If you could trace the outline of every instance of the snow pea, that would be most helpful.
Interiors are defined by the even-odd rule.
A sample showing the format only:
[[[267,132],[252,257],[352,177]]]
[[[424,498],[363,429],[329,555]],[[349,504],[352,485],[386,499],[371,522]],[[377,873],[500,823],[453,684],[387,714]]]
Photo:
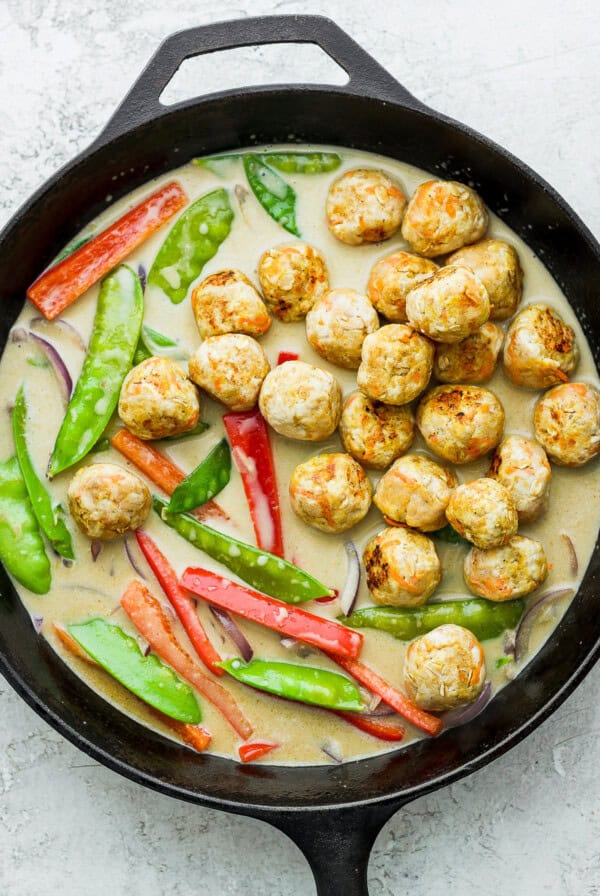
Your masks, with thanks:
[[[200,420],[197,425],[193,428],[177,435],[169,436],[159,441],[178,441],[203,434],[205,432],[210,428],[210,424]]]
[[[89,242],[92,238],[93,234],[90,234],[83,237],[77,238],[66,246],[54,259],[48,267],[53,267],[72,254],[77,250]]]
[[[222,439],[199,465],[176,487],[171,497],[168,507],[169,512],[174,513],[188,511],[200,506],[217,495],[229,483],[231,471],[231,453],[227,439]]]
[[[13,433],[16,455],[37,522],[56,552],[66,559],[74,559],[71,535],[61,515],[63,511],[61,507],[55,507],[49,493],[38,476],[30,457],[26,439],[27,404],[22,385],[16,397],[12,415]]]
[[[136,639],[127,635],[120,627],[107,623],[104,619],[96,618],[85,623],[68,625],[68,632],[93,659],[126,688],[155,709],[172,718],[185,723],[196,724],[201,721],[201,712],[192,688],[178,677],[174,671],[153,654],[143,656]]]
[[[496,603],[483,599],[475,598],[455,601],[447,601],[415,608],[379,607],[367,607],[357,610],[348,617],[339,616],[338,619],[353,628],[373,628],[387,632],[401,640],[411,640],[444,624],[455,624],[465,627],[482,641],[496,637],[506,630],[515,628],[524,610],[524,602],[519,599]]]
[[[285,173],[312,174],[326,173],[336,170],[341,164],[342,159],[337,153],[327,152],[297,152],[272,152],[256,154],[261,161]]]
[[[358,687],[349,679],[341,674],[320,668],[284,662],[256,659],[245,663],[237,657],[217,664],[237,680],[254,688],[288,699],[335,710],[362,711],[364,707]]]
[[[454,544],[462,544],[471,548],[472,544],[468,540],[464,538],[449,524],[448,524],[442,528],[429,533],[427,535],[445,543]]]
[[[51,584],[51,569],[38,524],[17,459],[13,457],[0,464],[0,558],[8,571],[24,586],[36,594],[44,594],[49,591]]]
[[[285,560],[209,527],[193,516],[186,514],[169,512],[166,501],[155,495],[153,499],[153,508],[164,522],[192,544],[225,566],[254,588],[280,600],[291,603],[298,603],[316,598],[330,595],[330,590],[308,574]]]
[[[133,360],[133,366],[136,366],[151,357],[158,355],[162,355],[161,349],[169,349],[178,348],[178,343],[169,337],[162,334],[146,325],[143,325],[141,331],[139,340]],[[169,352],[167,356],[172,356]]]
[[[95,445],[106,426],[117,404],[122,383],[130,369],[139,338],[143,315],[143,295],[138,275],[129,266],[121,265],[110,273],[102,282],[91,336],[81,372],[56,440],[48,471],[51,477],[80,461]]]
[[[296,204],[296,192],[273,169],[264,163],[258,155],[244,155],[244,166],[247,179],[250,186],[257,199],[269,216],[289,232],[300,237],[295,218]]]
[[[221,244],[229,234],[234,215],[226,189],[220,188],[204,195],[189,206],[176,222],[159,251],[148,274],[148,284],[159,287],[168,296],[172,303],[179,304],[186,298],[190,285],[200,274],[204,266],[217,252]]]

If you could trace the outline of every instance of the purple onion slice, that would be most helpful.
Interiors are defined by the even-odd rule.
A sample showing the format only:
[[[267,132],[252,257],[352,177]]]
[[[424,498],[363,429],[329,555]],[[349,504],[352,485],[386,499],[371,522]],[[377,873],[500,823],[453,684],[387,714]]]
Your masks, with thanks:
[[[321,746],[321,751],[330,759],[337,764],[342,764],[343,760],[339,747],[335,744],[327,742]]]
[[[546,592],[538,597],[528,608],[522,617],[518,625],[515,633],[514,652],[515,660],[518,662],[522,659],[528,650],[531,633],[536,622],[536,618],[540,612],[552,603],[560,599],[573,594],[574,588],[564,588]]]
[[[72,379],[64,362],[55,347],[46,340],[36,334],[21,328],[15,328],[11,334],[11,340],[16,343],[25,342],[32,342],[40,348],[47,358],[51,365],[59,383],[63,390],[64,396],[68,402],[71,396],[73,386]]]
[[[488,680],[478,698],[474,701],[466,705],[445,712],[440,714],[440,718],[443,720],[444,728],[450,728],[459,726],[468,723],[481,713],[487,705],[491,697],[491,682]]]
[[[44,619],[44,616],[35,615],[31,615],[32,622],[35,632],[39,635],[41,631]]]
[[[346,580],[339,597],[339,604],[342,612],[345,616],[349,616],[354,606],[359,591],[361,572],[359,556],[355,544],[349,540],[344,543],[344,547],[347,555],[347,571]]]
[[[237,647],[242,658],[246,663],[252,659],[254,652],[250,644],[243,633],[227,611],[223,609],[211,606],[209,608],[215,617]]]
[[[29,324],[32,329],[39,329],[52,332],[53,329],[59,329],[79,348],[85,352],[87,349],[86,343],[77,329],[70,323],[64,320],[60,319],[49,321],[42,317],[36,317],[31,319]]]
[[[103,547],[102,541],[98,539],[93,539],[90,546],[92,561],[96,562],[101,551]]]
[[[146,269],[144,265],[140,263],[138,266],[138,274],[142,288],[142,291],[145,291],[147,283],[147,273]]]
[[[566,545],[569,556],[570,571],[573,576],[577,576],[579,565],[577,555],[574,545],[570,537],[566,533],[562,533],[561,538]]]
[[[125,552],[128,560],[134,571],[139,577],[145,581],[147,580],[147,577],[138,564],[135,557],[131,545],[131,541],[129,537],[125,537],[124,542],[125,548]]]

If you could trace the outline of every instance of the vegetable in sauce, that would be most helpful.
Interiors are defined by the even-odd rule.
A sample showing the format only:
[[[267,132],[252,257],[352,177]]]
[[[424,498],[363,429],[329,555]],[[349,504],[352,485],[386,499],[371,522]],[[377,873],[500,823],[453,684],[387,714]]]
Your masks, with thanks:
[[[263,162],[259,156],[247,154],[244,158],[244,167],[249,185],[257,199],[269,216],[289,232],[298,237],[301,236],[296,223],[296,193],[275,171]]]
[[[51,569],[38,524],[21,470],[17,458],[13,457],[0,464],[0,558],[9,572],[25,587],[37,594],[46,594],[51,588]]]
[[[227,439],[222,439],[191,473],[175,488],[168,506],[168,512],[175,513],[189,511],[205,503],[219,493],[229,483],[231,471],[231,453]]]

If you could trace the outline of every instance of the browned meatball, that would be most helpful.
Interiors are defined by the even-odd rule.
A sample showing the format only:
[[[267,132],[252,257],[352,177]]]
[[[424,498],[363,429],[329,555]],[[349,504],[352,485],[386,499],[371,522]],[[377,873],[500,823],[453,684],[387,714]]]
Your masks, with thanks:
[[[567,466],[579,466],[593,459],[600,451],[600,392],[593,386],[583,383],[568,383],[549,390],[540,400],[535,408],[534,417],[535,434],[553,462]]]
[[[492,458],[488,476],[498,481],[508,489],[515,503],[520,523],[530,522],[538,518],[544,511],[548,502],[551,477],[551,470],[545,451],[538,442],[519,436],[513,435],[505,438],[496,450]]]
[[[515,385],[536,389],[544,389],[562,382],[566,382],[575,369],[579,360],[579,353],[573,329],[565,323],[555,310],[544,304],[534,304],[526,307],[514,318],[507,332],[503,357],[505,373]]]
[[[479,384],[488,381],[493,375],[504,337],[502,330],[495,324],[489,321],[474,333],[458,343],[452,344],[437,344],[434,365],[434,373],[438,380],[444,383],[470,383]]]
[[[407,649],[404,666],[404,682],[408,696],[419,706],[425,710],[438,711],[448,710],[473,702],[483,690],[486,674],[484,649],[477,639],[467,628],[452,624],[446,624],[438,627],[413,641]]]
[[[189,360],[190,378],[210,395],[234,411],[248,411],[256,405],[262,384],[271,367],[260,344],[248,335],[231,333],[207,338],[194,353]]]
[[[130,371],[122,384],[118,407],[119,416],[127,428],[137,437],[145,440],[160,439],[180,434],[193,428],[199,420],[200,404],[197,389],[175,361],[164,357],[151,357],[139,364]]]
[[[438,271],[439,267],[435,262],[410,253],[400,251],[387,256],[376,263],[372,269],[367,286],[367,296],[375,308],[391,322],[398,323],[403,323],[407,321],[406,310],[406,296],[409,290]]]
[[[363,557],[367,575],[367,584],[373,600],[378,604],[409,607],[422,605],[435,590],[441,579],[441,565],[434,545],[431,539],[421,533],[401,527],[395,528],[390,527],[377,534],[366,546]]]
[[[544,548],[539,542],[529,538],[515,535],[505,545],[484,551],[474,546],[470,551],[464,561],[464,578],[467,585],[474,594],[498,602],[526,596],[536,589],[547,577],[548,569]]]
[[[356,391],[347,398],[343,407],[339,427],[340,436],[346,450],[362,464],[373,469],[384,470],[400,455],[409,448],[414,439],[415,431],[414,415],[408,406],[395,407],[370,399],[360,391]]]
[[[354,169],[341,175],[331,186],[327,198],[326,210],[328,227],[333,235],[342,242],[351,245],[359,245],[366,242],[378,242],[389,238],[399,229],[406,206],[406,198],[396,183],[381,171],[366,169]]]
[[[387,519],[402,523],[425,532],[433,531],[443,527],[447,522],[445,513],[452,491],[457,486],[457,479],[452,471],[421,455],[406,455],[397,460],[378,482],[374,498],[374,503]]]
[[[518,516],[514,502],[508,490],[496,480],[484,477],[458,486],[451,494],[445,514],[453,528],[462,536],[473,543],[479,548],[486,550],[504,545],[516,534],[518,526]]]
[[[341,412],[341,389],[338,382],[329,372],[301,361],[289,361],[272,370],[265,379],[260,393],[259,404],[261,413],[276,432],[289,438],[310,441],[320,441],[330,436],[337,428]]]
[[[262,254],[258,266],[258,274],[261,287],[267,304],[274,315],[281,321],[290,322],[302,320],[315,302],[329,290],[329,277],[324,257],[319,250],[301,241],[276,246]]]
[[[80,468],[71,481],[68,490],[69,509],[73,518],[82,532],[92,539],[109,540],[123,535],[140,527],[145,521],[151,509],[151,494],[146,484],[138,476],[115,464],[109,463],[97,463]]]
[[[362,361],[358,370],[357,383],[360,389],[372,399],[394,405],[401,405],[409,403],[425,389],[430,379],[433,365],[434,349],[432,343],[410,326],[399,324],[389,324],[365,338],[362,351]]]
[[[406,311],[409,322],[420,332],[437,342],[446,343],[454,343],[459,342],[478,330],[489,318],[490,307],[486,289],[481,282],[469,268],[456,266],[447,266],[409,291],[406,298]]]
[[[487,211],[481,199],[474,190],[461,183],[452,181],[430,180],[420,185],[411,198],[407,208],[402,226],[402,235],[414,251],[426,257],[433,257],[451,252],[467,244],[477,241],[484,235],[488,222]]]
[[[347,454],[338,453],[316,455],[295,468],[290,479],[289,490],[291,504],[294,511],[305,523],[323,532],[330,533],[339,533],[347,530],[362,520],[370,508],[372,492],[370,481],[360,465]]]
[[[427,445],[435,454],[452,463],[461,464],[475,460],[495,448],[502,438],[504,423],[504,411],[501,403],[494,393],[482,387],[466,385],[446,385],[437,387],[424,395],[417,409],[417,425]]]
[[[494,320],[503,320],[512,316],[520,303],[522,296],[522,286],[523,274],[516,250],[508,243],[494,239],[485,239],[457,251],[450,255],[446,263],[452,265],[464,265],[472,269],[487,289],[491,307],[490,317]]]
[[[252,283],[242,272],[235,270],[224,270],[210,275],[194,288],[191,298],[193,311],[200,336],[204,339],[213,336],[231,332],[243,333],[255,337],[263,334],[271,327],[271,320],[264,303]]]
[[[379,328],[379,321],[376,311],[366,297],[351,289],[336,289],[328,292],[313,305],[306,318],[306,334],[309,343],[321,356],[332,363],[348,369],[357,369],[360,363],[362,347],[365,337]]]

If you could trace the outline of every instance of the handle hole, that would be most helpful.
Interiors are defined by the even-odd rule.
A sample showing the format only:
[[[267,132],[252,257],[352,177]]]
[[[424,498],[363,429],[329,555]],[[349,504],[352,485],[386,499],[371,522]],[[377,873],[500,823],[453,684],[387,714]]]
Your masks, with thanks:
[[[317,45],[304,43],[288,43],[288,44],[256,46],[220,51],[184,60],[161,94],[160,101],[163,105],[172,105],[198,96],[239,87],[289,83],[329,84],[342,86],[349,82],[348,74]]]

